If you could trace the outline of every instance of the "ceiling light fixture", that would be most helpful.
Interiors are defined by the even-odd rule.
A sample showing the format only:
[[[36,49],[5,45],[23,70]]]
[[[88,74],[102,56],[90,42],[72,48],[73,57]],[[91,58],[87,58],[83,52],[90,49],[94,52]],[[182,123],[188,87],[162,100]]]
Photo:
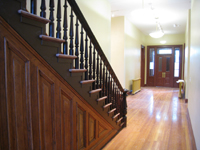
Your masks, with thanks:
[[[164,35],[164,31],[163,33],[162,28],[160,24],[158,23],[156,23],[156,28],[156,32],[153,32],[149,34],[152,38],[159,38],[163,36]],[[159,28],[159,32],[157,29],[157,28]]]

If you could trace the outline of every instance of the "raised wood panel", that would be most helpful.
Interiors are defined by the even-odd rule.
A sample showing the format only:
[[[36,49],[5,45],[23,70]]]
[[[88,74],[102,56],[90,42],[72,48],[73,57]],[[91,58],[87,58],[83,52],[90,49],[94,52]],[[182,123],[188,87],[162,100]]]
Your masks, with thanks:
[[[117,133],[117,129],[112,126],[85,101],[61,76],[39,55],[0,17],[0,62],[2,66],[0,73],[1,88],[0,90],[1,98],[0,105],[1,111],[0,122],[0,131],[2,132],[0,135],[0,149],[26,149],[30,150],[37,149],[63,149],[61,150],[70,149],[99,149]]]
[[[9,126],[8,128],[10,149],[14,149],[18,150],[25,149],[30,149],[29,136],[30,132],[28,132],[29,126],[31,124],[27,124],[28,121],[29,123],[29,110],[30,96],[29,98],[30,90],[30,79],[29,77],[30,73],[30,69],[29,60],[22,54],[9,43],[5,40],[4,44],[6,67],[5,65],[7,78],[6,81],[6,90],[8,110],[8,122]]]
[[[90,144],[95,140],[96,136],[96,120],[93,116],[92,118],[92,115],[89,114],[88,116],[89,120],[88,118],[89,122],[88,125],[89,123],[89,130],[88,128],[89,136],[89,144]]]
[[[53,149],[53,119],[54,111],[53,113],[54,108],[54,104],[53,106],[54,100],[54,82],[50,79],[40,70],[39,69],[38,81],[39,101],[39,111],[40,137],[41,150],[42,149],[50,150]]]
[[[71,125],[72,121],[71,114],[72,116],[72,98],[67,95],[69,94],[66,94],[62,89],[60,93],[61,95],[60,94],[61,102],[61,137],[62,137],[61,139],[62,149],[70,149],[68,150],[72,149],[72,144],[71,146],[72,142],[71,137],[72,133],[72,129]]]
[[[86,139],[85,141],[86,137],[85,137],[86,135],[86,126],[85,122],[86,118],[86,110],[84,110],[81,106],[77,105],[77,139],[78,139],[77,141],[78,149],[82,149],[86,147]]]

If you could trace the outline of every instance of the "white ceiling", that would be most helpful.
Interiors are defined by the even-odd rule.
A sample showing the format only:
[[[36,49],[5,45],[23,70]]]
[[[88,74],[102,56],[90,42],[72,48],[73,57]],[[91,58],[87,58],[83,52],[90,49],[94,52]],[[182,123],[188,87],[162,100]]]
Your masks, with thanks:
[[[129,20],[140,30],[145,34],[147,35],[152,32],[156,31],[156,17],[159,17],[158,21],[160,24],[165,34],[180,34],[185,32],[187,16],[187,10],[190,9],[191,5],[191,0],[107,0],[110,2],[111,6],[112,15],[114,15],[114,17],[120,16],[124,16]],[[175,24],[179,25],[179,27],[173,27],[174,23]]]

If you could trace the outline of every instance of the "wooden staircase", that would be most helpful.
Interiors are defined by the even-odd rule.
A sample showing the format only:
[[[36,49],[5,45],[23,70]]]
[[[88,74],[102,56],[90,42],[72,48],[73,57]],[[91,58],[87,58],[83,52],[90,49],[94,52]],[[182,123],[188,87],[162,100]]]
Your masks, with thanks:
[[[57,72],[52,74],[58,73],[73,89],[85,100],[90,106],[87,106],[88,109],[93,109],[100,114],[100,119],[95,120],[93,117],[85,117],[85,119],[91,121],[95,129],[99,129],[98,138],[96,133],[93,138],[97,140],[96,144],[92,144],[84,139],[87,129],[83,131],[83,143],[80,141],[74,141],[74,144],[79,142],[77,149],[100,149],[108,140],[122,128],[126,126],[126,92],[122,87],[97,41],[74,0],[64,1],[64,28],[63,39],[61,39],[60,21],[61,15],[59,10],[57,16],[57,30],[56,37],[54,37],[54,30],[50,27],[54,26],[53,17],[51,12],[50,19],[46,19],[44,14],[45,0],[42,1],[41,10],[42,16],[27,12],[25,8],[25,4],[24,0],[15,1],[11,0],[10,1],[0,2],[2,7],[11,9],[5,11],[3,8],[0,12],[3,19],[1,17],[1,23],[5,21],[27,42],[39,55],[35,59],[44,60]],[[66,17],[67,19],[67,3],[71,7],[69,37],[68,39],[67,35],[68,27]],[[85,108],[78,107],[78,115],[80,112],[80,119],[84,119],[86,108],[86,105]],[[110,125],[103,126],[100,122],[98,128],[96,127],[97,123],[101,121]],[[73,28],[74,14],[76,14],[76,20],[75,29]],[[46,34],[46,27],[49,23],[49,35]],[[85,128],[85,126],[91,126],[83,123],[81,127],[77,125],[77,129],[79,127]],[[58,0],[58,10],[61,5],[61,1]],[[79,38],[79,30],[81,30],[80,41]],[[53,5],[51,5],[51,11],[53,11]],[[106,135],[106,133],[112,135],[111,137]],[[86,34],[85,39],[83,38],[83,34]],[[78,105],[82,102],[77,101]],[[100,134],[105,135],[101,138]],[[50,4],[54,2],[50,0]],[[13,14],[10,18],[9,14]],[[82,27],[78,27],[80,23]],[[104,136],[108,138],[104,140]],[[74,30],[76,36],[74,37]],[[80,48],[80,54],[78,53]]]

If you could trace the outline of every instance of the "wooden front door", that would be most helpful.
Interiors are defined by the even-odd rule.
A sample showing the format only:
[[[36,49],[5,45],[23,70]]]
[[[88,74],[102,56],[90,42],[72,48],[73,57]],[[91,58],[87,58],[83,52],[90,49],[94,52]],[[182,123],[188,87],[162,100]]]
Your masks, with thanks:
[[[157,61],[156,68],[156,86],[160,86],[171,87],[173,86],[173,59],[172,55],[157,55],[157,58],[156,63]]]

